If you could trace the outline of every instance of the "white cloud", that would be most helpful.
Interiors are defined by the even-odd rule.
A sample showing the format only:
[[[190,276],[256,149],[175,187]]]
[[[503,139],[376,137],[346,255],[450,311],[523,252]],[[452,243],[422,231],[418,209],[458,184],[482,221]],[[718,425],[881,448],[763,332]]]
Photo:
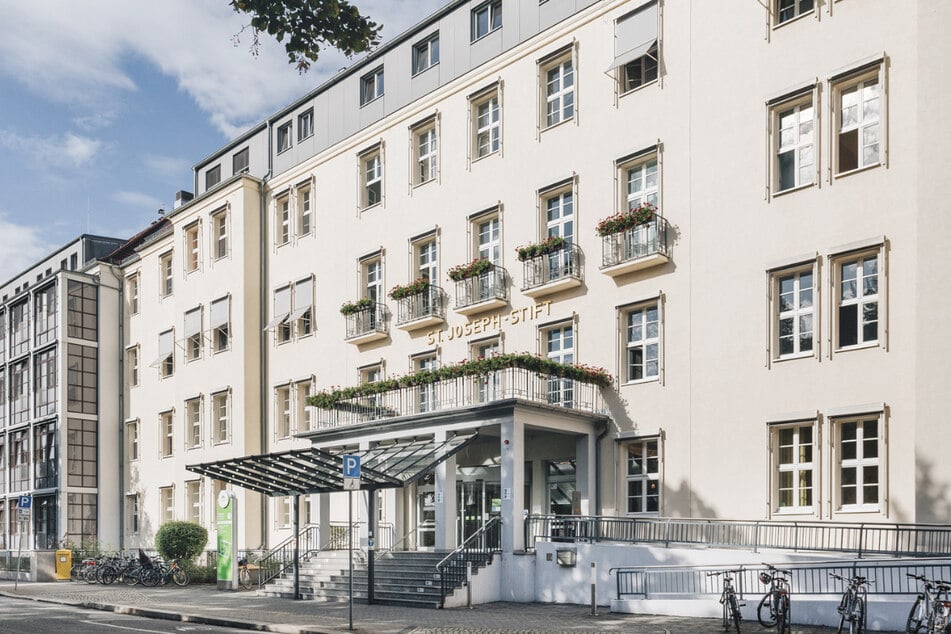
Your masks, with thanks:
[[[116,202],[126,206],[135,208],[137,210],[145,209],[153,212],[166,205],[164,202],[153,196],[139,192],[123,191],[119,191],[111,194],[111,199]]]
[[[129,2],[125,0],[45,0],[41,2],[13,2],[4,4],[4,18],[0,23],[0,71],[15,78],[46,99],[85,107],[88,112],[75,119],[86,130],[107,124],[115,114],[115,94],[137,89],[127,64],[133,58],[148,60],[171,78],[208,114],[211,121],[226,137],[233,137],[280,107],[326,80],[347,62],[341,54],[326,48],[319,63],[302,77],[288,62],[282,45],[262,33],[260,53],[256,58],[249,53],[250,33],[244,35],[240,44],[233,47],[231,39],[249,19],[232,11],[226,0],[168,0],[158,3]],[[384,36],[393,37],[441,7],[447,0],[358,0],[359,9],[384,26]]]
[[[42,167],[71,168],[80,169],[90,165],[92,161],[105,147],[103,141],[70,133],[45,137],[20,135],[12,131],[0,129],[0,147],[4,147],[23,156],[31,164]]]
[[[4,215],[0,214],[0,283],[5,282],[48,254],[54,247],[43,240],[44,231],[40,228],[16,224],[7,220]]]

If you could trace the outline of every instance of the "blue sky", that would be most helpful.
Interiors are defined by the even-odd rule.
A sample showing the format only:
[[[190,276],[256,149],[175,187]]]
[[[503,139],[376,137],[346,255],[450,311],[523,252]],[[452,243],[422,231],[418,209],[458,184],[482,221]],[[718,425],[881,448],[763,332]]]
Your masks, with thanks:
[[[248,20],[232,12],[226,0],[166,0],[148,3],[138,0],[44,0],[37,2],[2,1],[3,17],[0,23],[0,283],[51,251],[85,232],[126,238],[151,223],[159,207],[171,208],[176,190],[192,190],[191,166],[252,125],[319,84],[349,62],[339,52],[329,51],[303,76],[287,63],[283,48],[264,35],[258,57],[250,55],[248,34],[236,46],[231,39]],[[446,0],[355,0],[358,7],[384,26],[384,37],[396,35],[438,9]]]

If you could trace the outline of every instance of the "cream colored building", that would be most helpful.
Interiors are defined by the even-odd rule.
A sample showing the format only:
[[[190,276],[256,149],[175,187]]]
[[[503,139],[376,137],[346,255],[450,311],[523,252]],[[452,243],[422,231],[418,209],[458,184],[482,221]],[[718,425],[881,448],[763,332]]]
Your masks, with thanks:
[[[949,232],[937,166],[944,135],[936,113],[947,91],[947,41],[936,29],[950,18],[951,6],[929,2],[772,0],[729,4],[651,0],[455,1],[194,167],[197,196],[169,214],[169,225],[121,265],[126,283],[125,544],[147,543],[165,519],[196,519],[212,527],[215,483],[186,471],[186,465],[305,447],[360,451],[387,443],[479,433],[467,447],[406,488],[382,491],[374,518],[379,541],[440,549],[453,547],[495,515],[503,515],[503,550],[523,549],[526,518],[554,514],[948,524],[950,471],[941,455],[948,347],[936,332],[950,295],[939,265]],[[519,352],[606,368],[615,382],[604,390],[519,370],[398,390],[330,411],[304,406],[308,395],[493,355]],[[238,493],[246,513],[241,547],[269,546],[290,535],[291,502]],[[304,522],[346,521],[345,498],[326,493],[303,504]],[[599,222],[647,202],[657,206],[657,217],[620,233]],[[490,259],[493,270],[461,282],[449,279],[449,270],[477,259]],[[520,262],[516,249],[554,236],[568,246]],[[420,277],[432,286],[395,301],[387,293]],[[373,305],[344,316],[340,305],[365,298]],[[217,345],[226,304],[228,345]]]

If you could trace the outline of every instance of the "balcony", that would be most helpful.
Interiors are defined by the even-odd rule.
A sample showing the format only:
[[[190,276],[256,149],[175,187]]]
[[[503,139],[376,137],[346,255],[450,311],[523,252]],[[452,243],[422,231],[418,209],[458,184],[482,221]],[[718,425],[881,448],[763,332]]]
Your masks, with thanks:
[[[421,385],[398,387],[375,394],[339,400],[331,409],[315,408],[316,429],[331,429],[381,420],[479,406],[506,399],[519,399],[539,404],[555,406],[597,415],[605,414],[605,406],[599,387],[595,384],[516,367],[510,367],[475,376],[460,376]]]
[[[506,270],[501,267],[494,267],[486,272],[456,281],[454,310],[460,314],[468,316],[493,310],[507,305],[509,300],[506,279]]]
[[[602,237],[602,261],[601,272],[613,277],[663,264],[669,262],[669,234],[667,221],[661,215],[656,215],[652,220],[623,231]]]
[[[346,342],[359,345],[385,338],[389,336],[386,318],[386,306],[377,302],[369,306],[346,315]]]
[[[397,327],[409,332],[443,323],[446,315],[446,295],[441,287],[429,285],[423,291],[401,298],[397,300]]]
[[[523,282],[522,293],[528,297],[535,298],[553,294],[576,287],[581,285],[583,267],[582,252],[576,244],[566,244],[564,247],[555,251],[526,259],[523,263]]]

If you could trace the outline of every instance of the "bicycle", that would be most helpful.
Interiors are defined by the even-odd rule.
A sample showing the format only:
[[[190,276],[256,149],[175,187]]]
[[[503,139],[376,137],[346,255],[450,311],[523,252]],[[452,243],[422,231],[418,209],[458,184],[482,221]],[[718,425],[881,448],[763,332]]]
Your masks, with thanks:
[[[718,576],[723,575],[723,586],[721,595],[719,601],[722,606],[722,624],[725,631],[729,631],[732,623],[735,627],[737,634],[740,634],[742,617],[739,608],[746,604],[738,602],[732,582],[733,578],[729,573],[740,572],[739,570],[729,570],[725,571],[708,572],[706,576]]]
[[[951,603],[948,599],[951,588],[951,582],[940,580],[928,579],[922,575],[915,575],[907,572],[906,575],[923,583],[923,589],[918,594],[907,619],[905,631],[909,633],[916,633],[922,631],[922,626],[927,634],[935,634],[951,632]]]
[[[771,586],[761,600],[757,609],[757,618],[761,625],[768,628],[777,627],[780,634],[791,630],[790,611],[790,586],[788,578],[792,571],[777,568],[769,564],[764,564],[768,570],[759,573],[759,578],[762,583]]]
[[[252,587],[252,582],[249,568],[253,567],[257,569],[257,567],[249,563],[247,558],[241,558],[238,562],[238,568],[239,572],[238,577],[238,584],[241,590],[250,590]]]
[[[837,608],[840,615],[840,621],[837,634],[842,634],[845,630],[845,624],[848,623],[848,634],[863,634],[866,630],[867,612],[867,586],[872,583],[862,576],[854,576],[849,578],[830,572],[830,576],[836,579],[847,583],[848,585]]]
[[[190,581],[189,575],[181,563],[180,559],[176,558],[169,563],[162,563],[158,568],[159,580],[159,584],[163,586],[167,585],[170,579],[175,585],[183,587],[187,585]]]

